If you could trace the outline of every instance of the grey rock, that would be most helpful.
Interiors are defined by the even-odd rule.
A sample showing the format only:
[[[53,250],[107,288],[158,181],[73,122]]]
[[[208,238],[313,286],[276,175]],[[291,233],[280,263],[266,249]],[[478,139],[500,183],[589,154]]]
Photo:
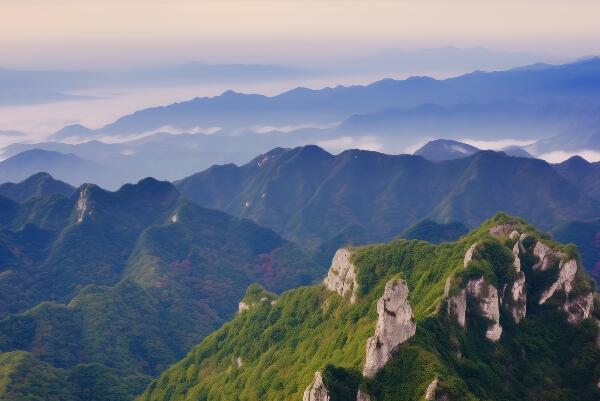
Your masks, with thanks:
[[[593,293],[588,293],[569,300],[565,303],[564,308],[568,315],[567,319],[569,323],[574,324],[579,324],[583,320],[591,317],[593,310]]]
[[[303,401],[329,401],[330,397],[329,392],[324,382],[321,372],[317,371],[314,376],[313,382],[307,387],[304,393],[303,397]]]
[[[498,291],[493,285],[489,284],[485,278],[481,277],[476,279],[471,279],[467,284],[466,288],[468,296],[478,301],[479,312],[484,317],[488,319],[492,322],[486,332],[486,338],[492,341],[499,341],[502,331],[499,321],[500,320],[499,303]]]
[[[356,293],[358,286],[356,279],[356,268],[351,261],[352,254],[350,250],[341,247],[336,253],[332,261],[332,264],[324,281],[324,284],[328,289],[337,293],[344,297],[350,295],[350,302],[354,303],[356,299]]]
[[[373,377],[391,358],[393,352],[397,350],[400,345],[412,337],[415,333],[416,329],[416,325],[412,320],[412,309],[408,300],[409,291],[405,280],[395,279],[390,281],[386,284],[383,296],[380,298],[377,304],[378,319],[374,336],[370,337],[367,341],[365,364],[363,371],[363,375],[367,377]]]

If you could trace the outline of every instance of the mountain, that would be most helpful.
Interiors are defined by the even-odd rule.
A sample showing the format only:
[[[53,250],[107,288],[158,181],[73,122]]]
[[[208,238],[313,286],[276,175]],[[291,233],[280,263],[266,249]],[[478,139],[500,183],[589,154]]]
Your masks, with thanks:
[[[213,167],[174,183],[182,194],[204,206],[223,210],[231,214],[251,219],[309,247],[323,260],[329,259],[337,247],[349,244],[388,241],[399,235],[403,230],[425,218],[441,223],[458,222],[474,227],[499,210],[520,215],[547,229],[563,221],[592,219],[597,217],[600,210],[599,200],[589,197],[584,189],[573,184],[554,170],[553,166],[541,160],[511,157],[501,152],[485,151],[464,158],[434,163],[419,156],[403,155],[388,155],[371,151],[349,150],[335,156],[316,146],[307,146],[291,149],[275,149],[240,167],[230,164]]]
[[[585,121],[593,119],[597,111],[593,105],[598,99],[596,88],[600,85],[600,59],[594,58],[569,64],[530,69],[518,69],[494,72],[476,72],[442,80],[425,77],[414,77],[403,80],[384,79],[365,86],[340,86],[315,90],[304,88],[297,88],[272,97],[228,91],[219,96],[200,98],[165,106],[145,109],[123,117],[96,131],[100,135],[121,135],[147,132],[170,126],[185,130],[197,127],[220,127],[226,131],[256,126],[292,126],[302,124],[328,124],[346,119],[354,115],[366,115],[394,110],[403,113],[429,104],[444,110],[456,107],[467,117],[470,109],[487,108],[487,114],[498,116],[497,121],[508,127],[519,127],[522,118],[538,128],[536,134],[543,132],[533,119],[532,112],[563,123],[552,132],[560,133],[560,127],[568,127],[569,122],[581,124],[585,115]],[[509,105],[521,112],[502,113]],[[587,102],[588,106],[582,106],[582,100]],[[414,132],[417,137],[424,132]]]
[[[478,148],[461,142],[443,139],[439,139],[430,141],[417,150],[413,154],[435,162],[439,161],[456,159],[472,155],[480,151]]]
[[[514,146],[509,146],[502,149],[500,150],[510,156],[518,157],[522,157],[529,158],[533,157],[531,154],[524,149],[522,147],[513,145]]]
[[[42,197],[57,194],[61,194],[69,197],[75,190],[75,188],[59,180],[55,180],[49,173],[40,172],[31,176],[24,180],[18,183],[8,183],[0,184],[0,195],[7,197],[18,202],[23,202],[35,197]]]
[[[600,283],[600,220],[596,220],[589,221],[573,221],[560,224],[552,230],[553,237],[562,242],[576,244],[581,254],[583,262],[588,269],[589,273]]]
[[[198,345],[184,358],[165,372],[146,389],[138,401],[232,400],[380,400],[416,401],[421,400],[596,400],[600,395],[599,297],[591,280],[580,266],[575,248],[553,242],[522,220],[504,215],[498,215],[458,241],[437,246],[421,241],[396,240],[387,244],[339,249],[322,284],[288,291],[273,301],[254,287],[250,289],[237,316]]]
[[[574,184],[579,189],[586,192],[590,196],[596,199],[600,199],[600,162],[591,163],[579,156],[574,156],[565,161],[554,165],[555,169],[564,177]]]
[[[93,162],[81,158],[73,154],[67,154],[39,149],[31,149],[20,153],[0,162],[0,182],[19,182],[40,171],[45,171],[70,183],[78,185],[86,181],[86,178],[97,174],[97,172],[103,168]]]
[[[399,237],[407,239],[416,239],[426,241],[432,243],[440,243],[454,241],[469,232],[468,228],[459,222],[452,222],[444,224],[438,223],[428,219],[425,219],[409,227],[402,232]]]
[[[64,388],[65,392],[79,390],[68,388],[74,376],[109,387],[114,380],[114,391],[129,395],[140,392],[148,381],[186,353],[192,346],[233,316],[247,286],[256,282],[276,293],[295,287],[313,283],[324,271],[298,247],[275,233],[246,220],[204,208],[182,198],[172,184],[149,178],[111,192],[92,184],[85,184],[68,197],[58,194],[33,198],[20,204],[0,196],[0,257],[3,261],[0,273],[0,349],[5,353],[25,351],[14,358],[36,366],[35,370],[57,388]],[[79,388],[89,392],[77,397],[62,398],[61,392],[50,392],[43,399],[49,401],[88,401],[94,385],[81,383]],[[10,358],[0,369],[18,380],[37,381],[23,376],[37,373],[21,368]],[[7,392],[20,392],[22,399],[33,397],[36,386],[5,389],[0,384],[0,399],[8,397]],[[98,400],[114,401],[109,392],[95,395]]]

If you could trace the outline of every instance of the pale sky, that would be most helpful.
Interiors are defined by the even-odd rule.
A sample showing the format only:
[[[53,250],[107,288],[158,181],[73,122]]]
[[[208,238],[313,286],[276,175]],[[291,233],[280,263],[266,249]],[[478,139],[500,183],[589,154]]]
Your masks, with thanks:
[[[196,60],[208,62],[285,62],[294,63],[389,48],[411,49],[452,45],[460,47],[482,46],[498,50],[510,50],[551,53],[559,55],[577,56],[600,53],[600,1],[590,0],[489,0],[485,1],[459,0],[454,1],[426,0],[403,1],[291,0],[270,1],[133,0],[0,0],[0,66],[12,68],[56,68],[123,67],[135,65]]]

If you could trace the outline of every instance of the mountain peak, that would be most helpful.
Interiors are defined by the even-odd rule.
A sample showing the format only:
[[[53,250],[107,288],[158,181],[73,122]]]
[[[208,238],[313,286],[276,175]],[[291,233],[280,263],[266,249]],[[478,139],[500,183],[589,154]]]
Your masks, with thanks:
[[[436,139],[429,142],[414,152],[414,155],[421,156],[428,160],[436,162],[440,161],[456,159],[466,157],[474,154],[480,151],[480,149],[468,144],[453,140],[443,139]]]

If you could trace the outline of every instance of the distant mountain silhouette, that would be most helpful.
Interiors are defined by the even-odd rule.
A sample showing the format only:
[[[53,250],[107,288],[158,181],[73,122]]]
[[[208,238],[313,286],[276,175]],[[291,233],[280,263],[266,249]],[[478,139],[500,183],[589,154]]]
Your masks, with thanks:
[[[430,161],[437,161],[450,160],[469,156],[480,151],[478,148],[461,142],[443,139],[437,139],[429,142],[414,152],[414,155],[421,156]]]
[[[55,176],[72,184],[78,185],[86,181],[86,177],[94,176],[100,166],[90,161],[82,159],[74,154],[67,154],[39,149],[32,149],[20,153],[5,160],[0,163],[0,182],[19,182],[40,171],[45,171]]]

